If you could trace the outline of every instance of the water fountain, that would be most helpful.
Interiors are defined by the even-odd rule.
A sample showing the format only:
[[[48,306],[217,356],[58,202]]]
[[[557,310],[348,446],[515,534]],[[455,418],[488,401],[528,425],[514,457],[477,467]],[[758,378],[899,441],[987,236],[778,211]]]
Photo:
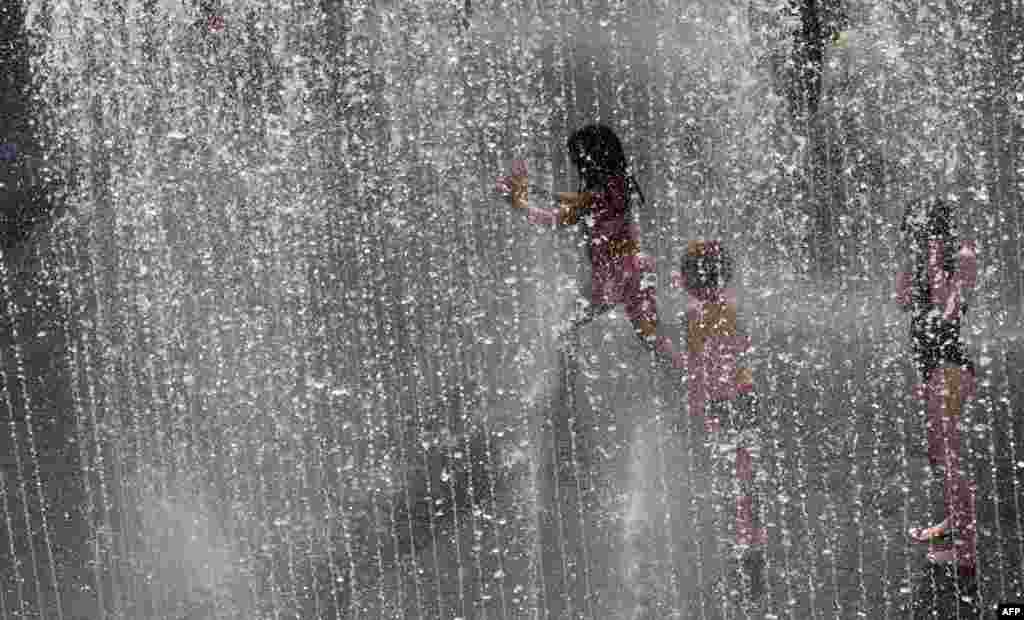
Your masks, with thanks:
[[[2,271],[4,324],[0,456],[0,617],[90,620],[161,618],[425,619],[630,618],[642,588],[675,618],[899,617],[949,595],[949,587],[922,577],[923,555],[906,545],[905,529],[927,518],[922,419],[906,393],[911,381],[902,318],[888,302],[894,233],[903,200],[934,189],[929,174],[949,150],[967,225],[988,253],[968,337],[988,374],[968,415],[985,566],[973,596],[978,606],[1022,596],[1021,435],[1020,344],[1010,338],[1014,257],[1001,230],[1024,242],[1012,208],[988,209],[992,163],[970,133],[983,125],[964,90],[920,90],[921,77],[984,41],[977,12],[924,7],[912,20],[883,3],[849,2],[851,27],[829,51],[817,143],[811,143],[771,81],[785,75],[779,52],[792,18],[761,2],[625,3],[475,3],[466,29],[453,2],[223,2],[202,12],[171,0],[124,3],[31,1],[25,19],[34,43],[33,76],[47,125],[47,157],[76,178],[66,213],[46,224]],[[491,186],[512,159],[527,158],[538,187],[555,191],[573,186],[563,140],[571,129],[597,117],[617,125],[652,208],[641,214],[645,248],[658,260],[660,305],[671,321],[684,303],[666,284],[689,238],[722,238],[740,257],[739,287],[763,419],[767,591],[755,606],[737,599],[704,436],[686,425],[686,386],[648,363],[620,315],[585,333],[579,365],[565,370],[555,349],[553,328],[575,302],[572,236],[542,235],[507,213]],[[803,243],[816,225],[804,173],[817,147],[834,166],[818,199],[836,215],[831,230],[846,272],[824,281]],[[957,29],[961,47],[906,33]]]

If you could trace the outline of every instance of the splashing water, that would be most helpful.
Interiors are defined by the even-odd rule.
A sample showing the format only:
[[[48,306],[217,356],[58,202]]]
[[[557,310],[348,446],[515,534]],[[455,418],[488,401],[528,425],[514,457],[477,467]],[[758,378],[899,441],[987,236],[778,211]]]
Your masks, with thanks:
[[[978,240],[987,264],[964,335],[982,373],[977,396],[962,414],[965,461],[978,498],[979,572],[971,592],[928,565],[905,531],[938,519],[941,484],[928,484],[923,405],[913,399],[906,320],[889,301],[899,203],[932,181],[900,162],[957,140],[964,194],[976,195],[996,164],[975,155],[989,146],[952,127],[970,106],[944,90],[921,95],[915,67],[941,75],[958,47],[906,35],[915,29],[964,27],[966,17],[926,10],[915,21],[883,3],[850,3],[857,22],[828,54],[823,139],[836,159],[833,237],[849,271],[826,277],[812,267],[804,241],[818,217],[796,176],[814,154],[805,132],[788,116],[773,62],[792,16],[755,28],[765,3],[597,3],[588,11],[560,1],[542,9],[518,0],[475,6],[468,30],[459,26],[450,2],[222,2],[213,16],[176,2],[104,4],[34,0],[27,13],[47,156],[58,169],[81,176],[67,214],[49,224],[20,263],[4,254],[1,412],[9,430],[0,435],[0,618],[117,619],[165,618],[326,619],[698,618],[903,617],[967,597],[977,609],[1024,596],[1021,486],[1021,331],[1006,297],[1022,241],[1020,221],[982,202],[964,209],[965,229]],[[615,124],[651,207],[639,213],[643,242],[665,284],[691,238],[720,238],[738,256],[740,320],[755,344],[744,361],[756,377],[756,519],[766,530],[762,593],[752,601],[743,594],[744,547],[736,544],[738,435],[708,433],[687,408],[691,380],[650,364],[619,308],[584,330],[575,361],[556,348],[556,333],[576,303],[576,236],[530,228],[490,193],[508,161],[529,159],[536,198],[576,186],[563,143],[572,129],[595,119]],[[683,334],[684,295],[662,283],[657,298],[667,332]]]

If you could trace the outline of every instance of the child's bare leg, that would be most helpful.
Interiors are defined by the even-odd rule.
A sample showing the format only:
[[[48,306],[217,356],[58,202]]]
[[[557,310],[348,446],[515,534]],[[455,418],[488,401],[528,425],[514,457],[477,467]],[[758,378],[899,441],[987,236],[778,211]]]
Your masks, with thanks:
[[[955,530],[958,541],[964,548],[961,553],[963,564],[974,564],[974,519],[970,489],[960,470],[960,440],[957,426],[963,402],[973,390],[971,371],[951,364],[933,368],[926,393],[928,414],[928,433],[929,455],[934,467],[941,467],[944,479],[944,500],[946,517],[942,522],[930,527],[911,529],[911,537],[920,542],[929,542],[943,537],[951,530]]]
[[[963,566],[975,565],[975,521],[970,489],[962,469],[960,436],[957,427],[963,398],[961,368],[947,366],[937,370],[931,406],[938,410],[940,417],[942,460],[945,475],[944,486],[944,501],[946,516],[943,528],[955,531],[954,549],[950,549],[949,559],[956,559]]]

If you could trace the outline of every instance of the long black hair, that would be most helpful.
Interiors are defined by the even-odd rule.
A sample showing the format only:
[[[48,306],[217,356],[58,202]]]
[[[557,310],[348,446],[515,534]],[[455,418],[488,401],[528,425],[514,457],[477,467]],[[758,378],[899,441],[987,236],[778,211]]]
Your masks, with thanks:
[[[626,196],[627,210],[630,205],[630,196],[634,190],[639,195],[642,205],[646,202],[637,182],[628,172],[628,164],[621,141],[610,127],[602,124],[588,124],[575,131],[567,140],[567,147],[571,161],[580,173],[580,190],[603,191],[609,177],[620,176],[626,179]]]
[[[953,207],[949,202],[940,198],[928,198],[909,204],[901,226],[902,239],[913,260],[913,300],[927,308],[931,300],[928,272],[929,246],[930,241],[940,241],[942,245],[942,268],[949,275],[953,275],[956,270],[956,261],[959,245],[957,232],[953,222]]]

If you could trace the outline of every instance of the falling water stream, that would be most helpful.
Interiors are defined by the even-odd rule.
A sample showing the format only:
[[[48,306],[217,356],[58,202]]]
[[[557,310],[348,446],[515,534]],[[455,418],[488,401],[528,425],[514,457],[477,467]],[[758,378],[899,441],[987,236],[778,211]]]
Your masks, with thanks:
[[[849,38],[829,51],[829,145],[844,164],[838,234],[847,240],[849,271],[829,280],[817,276],[800,244],[811,223],[793,182],[809,150],[772,85],[771,59],[790,23],[754,19],[775,9],[759,2],[546,2],[476,2],[467,29],[450,1],[395,2],[223,1],[216,24],[174,0],[106,2],[33,0],[26,21],[38,50],[32,60],[54,168],[79,177],[67,213],[40,232],[31,251],[1,272],[6,318],[0,415],[8,424],[0,449],[0,619],[415,619],[633,618],[640,598],[655,598],[663,618],[899,618],[946,596],[926,570],[923,551],[906,543],[906,529],[933,518],[921,408],[912,398],[906,322],[888,299],[902,201],[932,189],[926,167],[946,165],[948,150],[974,154],[962,95],[921,89],[917,69],[950,62],[941,44],[906,32],[959,21],[935,7],[909,22],[884,2],[852,2]],[[494,179],[525,158],[538,193],[576,188],[563,143],[570,130],[596,118],[616,125],[649,203],[639,215],[644,247],[658,262],[658,305],[667,330],[677,329],[685,294],[667,286],[689,238],[721,238],[738,256],[741,321],[755,344],[749,355],[759,394],[761,519],[768,531],[764,594],[754,604],[739,599],[726,537],[732,506],[722,502],[715,447],[688,420],[685,380],[652,366],[619,308],[583,333],[579,363],[567,365],[555,347],[555,330],[576,304],[574,237],[531,227],[493,194]],[[978,486],[981,555],[977,605],[1024,598],[1022,371],[1020,326],[1001,292],[1013,281],[996,246],[1011,235],[1024,248],[1020,213],[987,209],[981,181],[959,191],[976,199],[962,215],[984,256],[976,305],[964,331],[984,378],[964,421],[971,475]],[[985,177],[982,163],[953,162],[963,184]]]

